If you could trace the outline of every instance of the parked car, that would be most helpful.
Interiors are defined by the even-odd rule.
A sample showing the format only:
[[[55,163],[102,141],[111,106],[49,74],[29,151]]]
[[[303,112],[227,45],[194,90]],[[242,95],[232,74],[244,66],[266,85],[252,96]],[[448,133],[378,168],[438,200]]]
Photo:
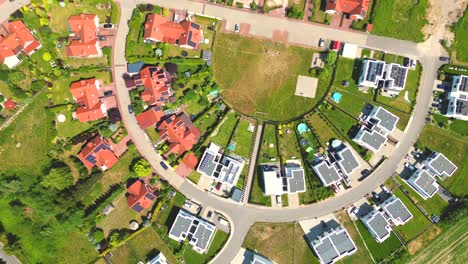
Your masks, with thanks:
[[[341,49],[341,44],[343,44],[339,41],[333,41],[332,46],[331,48],[333,49],[331,50],[338,51]]]
[[[333,184],[332,183],[331,187],[334,192],[337,193],[339,192],[338,188]]]
[[[189,208],[193,207],[192,206],[192,203],[186,202],[184,203],[184,207]]]
[[[409,67],[412,69],[416,68],[417,62],[416,60],[410,59]]]
[[[221,217],[219,217],[218,220],[221,225],[227,226],[228,224],[228,222],[224,219]]]
[[[404,165],[406,168],[412,171],[416,170],[416,169],[413,165],[408,162],[405,162]]]
[[[130,103],[128,106],[128,110],[131,115],[133,112],[133,107]]]
[[[439,56],[439,60],[445,62],[450,62],[450,58],[449,57],[445,57],[441,56],[440,58]]]
[[[370,171],[367,169],[365,169],[361,171],[361,175],[362,177],[366,177],[370,175]]]
[[[218,182],[215,187],[217,191],[218,189],[218,192],[221,188],[222,184],[222,182]]]
[[[340,191],[344,190],[344,186],[342,184],[340,180],[339,183],[338,181],[336,185],[338,189]]]
[[[321,47],[325,46],[324,45],[324,41],[325,42],[323,38],[320,38],[318,46]]]
[[[163,161],[160,162],[161,167],[165,170],[168,170],[168,168],[167,164]]]
[[[211,218],[212,214],[212,211],[208,211],[207,216],[207,218]]]
[[[114,25],[110,23],[105,23],[104,25],[103,23],[103,28],[110,29],[114,28]]]
[[[239,33],[240,31],[240,25],[239,24],[235,24],[234,28],[234,32]]]
[[[356,216],[357,216],[357,214],[359,210],[358,208],[353,206],[350,210],[350,213]]]
[[[381,185],[381,188],[384,192],[389,193],[389,192],[388,188],[384,185]]]
[[[104,41],[108,38],[105,36],[99,36],[98,39],[100,41]]]
[[[444,90],[448,88],[446,86],[442,84],[438,84],[437,87],[437,88],[441,89],[445,89]]]
[[[106,91],[104,92],[104,96],[109,96],[113,94],[113,91],[109,90],[110,91]]]
[[[280,195],[276,195],[276,203],[277,205],[281,205],[282,203],[281,196]]]
[[[432,103],[431,106],[435,108],[438,108],[439,106],[439,104],[437,103]]]

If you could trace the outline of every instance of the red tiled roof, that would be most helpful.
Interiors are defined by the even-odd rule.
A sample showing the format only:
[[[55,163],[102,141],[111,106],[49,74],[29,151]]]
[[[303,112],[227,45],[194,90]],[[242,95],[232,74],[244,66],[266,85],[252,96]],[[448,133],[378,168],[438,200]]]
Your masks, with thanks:
[[[16,103],[11,99],[8,99],[4,104],[4,106],[6,109],[11,111],[12,110],[16,107]]]
[[[127,191],[130,195],[127,198],[127,202],[130,208],[140,213],[143,209],[149,208],[152,204],[156,197],[157,196],[153,193],[153,189],[150,186],[146,184],[140,179],[137,179],[133,184],[128,187]]]
[[[21,20],[13,21],[8,24],[9,35],[4,38],[0,38],[0,62],[4,63],[5,59],[11,56],[17,55],[22,51],[26,52],[28,55],[32,54],[35,50],[40,48],[41,45]]]
[[[370,0],[327,0],[326,10],[334,10],[339,13],[347,13],[351,15],[352,16],[361,16],[364,18],[367,14],[369,7],[370,4]]]
[[[187,45],[196,49],[202,38],[200,27],[196,24],[190,21],[184,21],[180,23],[170,22],[163,16],[154,14],[149,14],[147,18],[145,25],[144,34],[144,39],[149,39],[154,41],[172,43],[170,44]]]
[[[88,169],[92,169],[95,165],[104,170],[109,169],[115,165],[118,161],[118,159],[113,152],[111,146],[107,140],[102,137],[98,135],[98,136],[88,142],[78,155],[78,157],[84,164]]]
[[[186,155],[182,158],[182,163],[183,163],[188,167],[192,169],[194,169],[198,163],[198,159],[194,153],[192,152]]]
[[[74,34],[77,39],[72,40],[70,44],[67,48],[67,56],[80,57],[95,56],[100,54],[100,50],[99,43],[97,40],[97,21],[96,23],[97,16],[92,14],[81,14],[72,16],[68,20],[68,24],[69,28]]]
[[[160,135],[160,140],[162,141],[166,140],[169,144],[169,152],[179,155],[186,151],[190,150],[194,144],[199,140],[200,134],[199,130],[194,126],[190,119],[185,113],[181,112],[181,113],[169,117],[160,124],[157,129]]]
[[[106,115],[105,111],[103,111],[103,107],[99,98],[99,90],[102,86],[102,82],[93,78],[90,79],[82,80],[72,83],[70,87],[70,91],[77,104],[81,105],[77,109],[75,114],[79,121],[84,122],[93,121],[105,117]]]
[[[163,116],[164,118],[164,113],[161,109],[160,107],[153,107],[136,116],[137,121],[141,128],[144,129],[148,128],[153,126],[160,121]]]
[[[172,90],[169,85],[172,80],[171,74],[164,69],[157,66],[147,66],[142,69],[138,75],[134,76],[134,80],[136,85],[138,86],[142,85],[145,89],[141,93],[141,99],[149,105],[154,105],[161,106],[165,104],[169,99],[172,94]]]

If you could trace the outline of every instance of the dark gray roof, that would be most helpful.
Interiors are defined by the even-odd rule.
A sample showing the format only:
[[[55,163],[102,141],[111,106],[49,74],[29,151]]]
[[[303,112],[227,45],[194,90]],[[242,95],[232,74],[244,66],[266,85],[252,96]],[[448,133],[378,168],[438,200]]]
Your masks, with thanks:
[[[196,246],[199,248],[203,249],[207,249],[214,232],[215,232],[215,228],[211,225],[207,225],[200,223],[197,228],[192,238],[192,241],[194,241]]]
[[[321,162],[313,167],[314,170],[316,174],[317,174],[324,185],[327,186],[331,184],[336,181],[340,180],[341,178],[338,172],[334,166],[330,165],[325,161],[321,161]]]
[[[330,239],[326,239],[322,240],[322,243],[315,247],[316,252],[319,256],[322,261],[322,262],[327,264],[332,262],[333,260],[339,256],[338,252],[334,249],[333,245]]]
[[[379,125],[389,131],[393,131],[399,119],[394,115],[385,109],[381,107],[380,106],[375,115],[375,117],[379,119]]]
[[[414,183],[420,188],[424,190],[429,196],[432,196],[437,190],[437,188],[432,184],[436,181],[435,180],[431,174],[426,170],[421,170],[418,178]]]
[[[400,219],[400,221],[404,222],[412,217],[412,215],[406,207],[399,198],[393,196],[393,198],[388,198],[390,199],[394,199],[390,204],[384,205],[384,209],[388,212],[393,219]]]
[[[182,213],[181,215],[182,209],[177,216],[175,221],[174,222],[170,231],[170,234],[176,237],[181,237],[182,233],[188,233],[191,225],[192,223],[192,219],[185,217]]]
[[[468,76],[461,75],[460,78],[460,84],[458,89],[459,91],[468,92]]]
[[[366,81],[375,82],[377,78],[377,76],[381,76],[382,75],[384,70],[385,62],[381,61],[374,61],[368,60],[368,66],[367,70],[365,74],[365,79]]]
[[[354,244],[353,244],[351,239],[347,234],[346,232],[342,232],[340,233],[331,235],[330,238],[335,246],[337,251],[341,255],[345,253],[353,251],[355,248]]]
[[[434,171],[439,175],[451,175],[457,168],[446,156],[441,153],[434,153],[432,154],[434,158],[430,160],[429,164]]]
[[[345,173],[348,174],[358,167],[359,167],[359,163],[358,162],[350,148],[346,147],[345,148],[341,150],[338,153],[339,158],[340,156],[340,160],[338,162],[340,166]]]
[[[388,223],[381,213],[378,213],[373,216],[373,217],[367,224],[371,227],[374,232],[374,234],[378,236],[380,238],[382,238],[388,235],[389,231],[385,228],[388,224]]]
[[[463,99],[459,98],[456,98],[455,103],[455,108],[454,112],[457,114],[467,116],[468,114],[468,100]]]
[[[240,202],[242,197],[242,191],[239,189],[235,187],[234,187],[231,194],[231,199],[237,202]]]
[[[390,79],[391,77],[394,81],[393,82],[393,86],[404,88],[404,86],[407,74],[408,69],[397,64],[392,64],[390,72]]]
[[[209,176],[212,176],[214,171],[216,168],[217,162],[214,161],[216,156],[211,153],[207,151],[205,151],[203,158],[200,163],[198,170],[204,173]]]
[[[305,180],[304,171],[301,167],[301,169],[296,169],[292,171],[292,177],[288,177],[288,188],[290,193],[302,192],[305,191]]]
[[[377,150],[386,142],[386,137],[380,134],[375,131],[373,131],[370,133],[366,130],[365,130],[361,138],[361,141],[365,142],[368,145]]]

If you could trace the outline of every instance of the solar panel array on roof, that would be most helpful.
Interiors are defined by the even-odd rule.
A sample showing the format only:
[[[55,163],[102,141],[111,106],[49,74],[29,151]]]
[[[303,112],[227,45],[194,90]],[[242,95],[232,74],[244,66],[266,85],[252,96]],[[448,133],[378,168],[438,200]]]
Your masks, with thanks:
[[[370,61],[368,65],[366,76],[366,80],[371,82],[375,82],[378,75],[381,75],[383,70],[384,64],[380,62]]]
[[[147,198],[151,200],[154,200],[155,198],[155,196],[153,194],[149,193],[148,193],[144,196]]]
[[[407,68],[403,67],[401,67],[398,65],[394,64],[391,68],[390,76],[394,81],[393,86],[404,88],[407,72]]]
[[[192,41],[192,31],[190,31],[188,35],[188,38],[187,43],[189,46],[196,47],[196,43]]]
[[[152,77],[155,72],[157,73],[158,69],[158,68],[154,66],[150,67],[149,68],[149,72]]]
[[[459,87],[459,91],[468,92],[468,77],[466,76],[461,76],[461,80],[460,82],[461,82]]]
[[[96,160],[94,156],[92,155],[88,155],[86,158],[86,160],[93,164],[97,163],[96,162]]]
[[[133,209],[138,212],[140,212],[145,208],[141,207],[141,206],[139,202],[137,202],[133,207],[132,205],[132,209]]]
[[[200,29],[200,26],[197,24],[193,22],[191,22],[191,26],[196,29]]]
[[[94,149],[94,153],[96,153],[103,149],[110,149],[104,144],[100,144],[99,146]]]
[[[468,102],[467,100],[457,99],[456,102],[455,111],[457,114],[466,115],[464,116],[468,115]]]

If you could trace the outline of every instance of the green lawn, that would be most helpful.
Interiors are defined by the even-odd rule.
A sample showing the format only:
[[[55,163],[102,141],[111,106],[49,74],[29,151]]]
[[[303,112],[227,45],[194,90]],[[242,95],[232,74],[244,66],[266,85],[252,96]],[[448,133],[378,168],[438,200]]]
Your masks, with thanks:
[[[432,114],[432,116],[434,120],[435,125],[439,127],[446,128],[452,131],[453,132],[458,134],[462,136],[467,136],[468,134],[468,122],[462,120],[456,119],[451,120],[451,119],[442,115],[438,114]]]
[[[407,182],[399,177],[395,178],[400,182],[401,186],[402,187],[408,192],[411,199],[416,203],[423,207],[427,214],[430,215],[434,214],[440,216],[445,207],[449,204],[438,195],[437,194],[433,196],[433,197],[426,200],[423,199],[415,190],[411,188]]]
[[[214,106],[206,112],[201,116],[197,118],[194,122],[194,124],[198,129],[200,131],[200,135],[204,135],[205,133],[210,132],[209,129],[217,123],[219,122],[218,119],[218,115],[217,106]]]
[[[271,206],[271,197],[269,196],[264,196],[263,190],[264,186],[263,181],[263,176],[262,171],[260,166],[257,166],[257,167],[251,187],[249,198],[249,203],[260,204],[260,205]]]
[[[452,29],[455,33],[455,37],[454,41],[450,47],[453,53],[455,53],[455,56],[457,60],[463,62],[468,63],[468,15],[466,9],[463,14],[463,15],[453,27]]]
[[[392,232],[389,238],[387,238],[383,243],[378,243],[361,221],[358,220],[354,222],[357,228],[369,250],[375,260],[378,262],[382,261],[392,253],[401,247],[402,245],[395,234]]]
[[[156,223],[162,225],[166,225],[166,223],[171,213],[171,211],[175,210],[177,208],[182,208],[186,200],[186,197],[181,194],[178,191],[175,196],[172,198],[168,204],[165,209],[160,211],[158,216],[157,217]],[[170,229],[171,225],[167,227]]]
[[[406,242],[410,241],[422,232],[432,224],[423,214],[413,203],[400,189],[397,189],[392,193],[401,200],[412,214],[413,218],[408,222],[404,225],[395,227],[395,228]]]
[[[342,139],[342,138],[335,130],[325,119],[321,114],[315,113],[308,116],[307,119],[309,123],[313,128],[315,134],[316,134],[320,141],[323,146],[327,146],[327,143],[331,141],[329,140],[336,139]]]
[[[62,123],[56,122],[57,135],[63,137],[68,138],[72,138],[77,135],[85,131],[94,127],[100,121],[92,122],[81,122],[78,120],[74,120],[72,117],[72,109],[68,110],[61,111],[55,114],[55,116],[58,116],[58,114],[62,114],[66,116],[66,120]]]
[[[432,125],[426,125],[418,141],[418,144],[426,147],[434,151],[437,151],[442,153],[455,164],[458,166],[457,171],[450,177],[440,183],[447,188],[453,195],[460,196],[466,195],[468,192],[467,178],[468,174],[468,137],[462,137],[448,130],[438,128]]]
[[[234,112],[229,112],[220,123],[215,130],[211,135],[209,138],[210,141],[224,148],[226,148],[227,147],[231,136],[237,123],[238,119]]]
[[[322,0],[313,0],[312,3],[313,4],[312,17],[310,20],[314,22],[322,23],[326,23],[328,15],[323,11],[326,8],[321,8],[321,6],[323,2]]]
[[[424,40],[424,36],[421,30],[427,24],[426,15],[426,9],[429,7],[428,0],[421,0],[417,1],[409,0],[375,0],[371,19],[374,26],[372,32],[373,34],[387,36],[417,42],[421,42]]]
[[[227,240],[229,236],[229,234],[219,230],[217,230],[213,238],[209,248],[206,254],[200,254],[194,251],[191,247],[191,245],[188,246],[184,253],[184,257],[185,263],[189,263],[200,264],[208,263],[210,259],[211,259],[220,251]]]
[[[318,258],[313,253],[304,237],[305,235],[303,231],[298,223],[255,223],[250,229],[245,239],[242,247],[253,250],[275,262],[283,264],[302,263],[309,263],[314,264],[319,262]]]
[[[156,131],[155,127],[148,127],[150,128],[146,128],[145,130],[147,134],[151,141],[152,143],[157,142],[160,137],[158,132]]]
[[[213,70],[215,79],[220,86],[223,97],[228,103],[242,113],[263,119],[278,120],[286,120],[300,115],[313,107],[319,98],[323,97],[326,90],[327,80],[319,80],[319,85],[315,99],[294,96],[298,75],[309,75],[308,71],[312,56],[315,51],[310,49],[277,43],[271,41],[248,37],[244,37],[238,34],[229,34],[217,33],[214,47]]]
[[[136,263],[140,261],[146,262],[158,252],[162,252],[169,262],[174,264],[178,263],[176,258],[171,251],[166,245],[162,239],[159,235],[153,228],[149,227],[125,243],[121,246],[111,251],[112,255],[111,259],[112,263],[120,264],[129,263]]]
[[[278,125],[278,140],[281,162],[285,162],[286,160],[293,159],[301,159],[301,154],[297,138],[295,132],[294,123],[290,123],[288,124]]]
[[[273,159],[279,160],[278,151],[278,149],[276,137],[276,127],[273,125],[268,124],[264,124],[263,129],[263,134],[260,148],[259,157],[260,162],[270,162],[272,158]]]
[[[250,126],[250,121],[249,121],[245,119],[240,119],[231,141],[228,145],[235,144],[235,148],[232,152],[246,159],[250,158],[250,153],[254,134],[248,130],[249,124]],[[231,151],[230,149],[229,152]]]

